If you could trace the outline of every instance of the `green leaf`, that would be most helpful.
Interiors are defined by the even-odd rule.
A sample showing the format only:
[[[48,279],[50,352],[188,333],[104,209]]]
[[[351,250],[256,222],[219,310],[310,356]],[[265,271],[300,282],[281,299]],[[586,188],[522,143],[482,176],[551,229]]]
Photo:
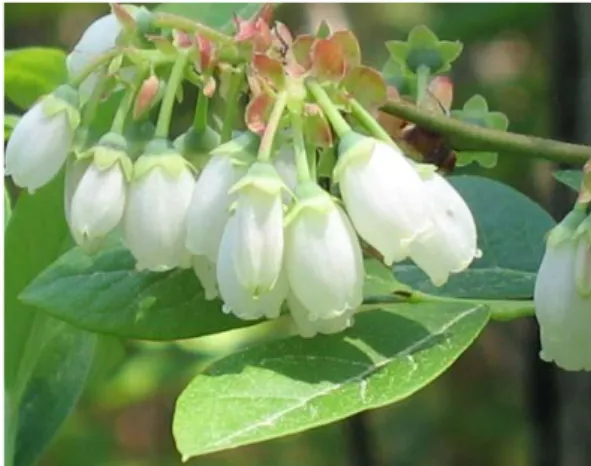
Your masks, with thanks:
[[[12,212],[12,205],[9,193],[8,192],[8,191],[5,184],[4,189],[4,216],[5,230],[8,225]]]
[[[5,53],[5,94],[10,100],[23,109],[27,109],[40,97],[51,92],[59,85],[64,83],[67,79],[67,72],[65,62],[66,55],[62,50],[50,48],[32,47],[9,51]]]
[[[37,349],[43,339],[43,333],[32,335],[33,323],[41,324],[45,316],[36,314],[35,309],[18,301],[18,295],[33,278],[59,256],[69,237],[63,211],[63,177],[61,176],[32,195],[22,191],[15,206],[5,234],[5,327],[5,385],[7,418],[6,423],[6,440],[7,458],[11,458],[16,434],[16,426],[19,401],[33,363],[37,358]]]
[[[20,119],[20,116],[16,115],[8,114],[4,116],[4,141],[8,140],[12,132]]]
[[[560,182],[578,192],[581,187],[583,180],[583,170],[563,170],[561,171],[557,171],[553,173],[554,177]]]
[[[389,309],[361,312],[352,328],[341,334],[306,340],[294,337],[253,347],[232,355],[215,363],[194,379],[181,395],[177,403],[173,424],[173,431],[177,447],[185,461],[194,456],[291,434],[339,420],[365,410],[380,407],[406,398],[432,381],[450,366],[474,340],[487,322],[488,312],[484,306],[454,304],[398,305]]]
[[[242,19],[248,19],[258,12],[264,3],[164,3],[155,8],[155,11],[178,14],[198,21],[226,33],[230,33],[234,31],[233,18],[234,13]]]
[[[19,420],[15,462],[19,466],[27,466],[33,464],[39,457],[59,427],[74,407],[82,393],[93,358],[96,336],[76,329],[60,321],[46,318],[43,322],[44,341],[37,343],[39,357],[28,380],[20,405],[18,421]]]
[[[468,270],[451,277],[447,284],[439,288],[433,286],[425,275],[412,263],[403,263],[394,267],[396,278],[402,282],[421,291],[431,294],[467,298],[494,299],[527,299],[532,296],[537,272],[544,252],[546,234],[555,224],[550,215],[539,206],[524,195],[510,187],[499,182],[480,177],[470,176],[459,176],[448,179],[464,198],[474,215],[478,230],[478,244],[483,253],[482,258],[476,259]]]
[[[203,289],[192,270],[176,270],[164,273],[142,272],[135,271],[135,260],[125,248],[117,248],[104,251],[95,256],[88,256],[77,247],[64,255],[34,280],[20,296],[23,301],[40,308],[57,318],[83,329],[130,338],[153,340],[174,340],[216,333],[253,324],[222,313],[220,301],[206,301]]]

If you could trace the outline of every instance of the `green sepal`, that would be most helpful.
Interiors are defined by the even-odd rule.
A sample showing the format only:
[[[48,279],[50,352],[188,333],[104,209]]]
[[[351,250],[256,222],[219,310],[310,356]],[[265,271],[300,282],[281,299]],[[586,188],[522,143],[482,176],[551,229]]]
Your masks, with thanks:
[[[427,180],[431,179],[438,170],[437,166],[431,164],[423,163],[413,163],[413,165],[422,180]],[[413,161],[409,159],[412,164]]]
[[[260,142],[260,136],[250,132],[245,132],[237,137],[227,142],[220,145],[211,151],[211,155],[228,156],[232,158],[233,163],[237,165],[248,166],[252,164],[256,160],[256,156]]]
[[[549,232],[547,240],[547,246],[553,248],[554,248],[567,241],[571,241],[575,240],[579,228],[585,220],[587,216],[585,208],[578,205],[566,215],[564,219]]]
[[[146,147],[144,154],[140,156],[134,164],[133,169],[133,179],[138,180],[145,176],[154,168],[159,167],[172,177],[178,177],[186,170],[196,171],[194,167],[174,148],[170,142],[164,139],[153,139]]]
[[[245,176],[240,179],[229,191],[230,194],[234,194],[243,189],[251,187],[257,189],[270,195],[280,195],[282,189],[285,189],[289,191],[274,167],[270,162],[260,162],[258,161],[252,164]]]
[[[69,124],[72,129],[76,129],[80,125],[81,117],[78,107],[78,95],[74,88],[68,85],[61,85],[53,93],[46,96],[41,103],[44,114],[49,117],[57,114],[61,112],[66,112],[67,119]],[[73,91],[74,95],[70,92]]]
[[[174,148],[178,151],[194,165],[198,170],[202,169],[210,158],[212,150],[220,146],[220,135],[210,127],[206,126],[204,133],[199,133],[192,127],[186,132],[178,137],[173,144]]]
[[[306,209],[312,209],[325,214],[335,207],[335,203],[331,195],[324,190],[316,183],[312,181],[307,181],[296,186],[295,193],[295,197],[296,201],[290,209],[285,217],[284,224],[286,226],[290,224],[300,213]]]
[[[87,158],[92,158],[93,164],[101,171],[107,170],[117,163],[119,163],[126,179],[130,182],[133,172],[133,164],[128,155],[128,144],[124,137],[114,132],[106,133],[93,147],[88,150],[83,152],[76,152],[76,159],[81,160]]]
[[[390,41],[386,43],[392,59],[414,74],[422,66],[428,67],[431,75],[442,73],[448,71],[451,67],[451,63],[456,60],[462,51],[463,47],[462,42],[440,41],[438,38],[428,27],[423,25],[415,27],[411,30],[406,42],[402,41]]]
[[[358,160],[365,160],[371,156],[376,142],[373,138],[365,136],[353,131],[351,131],[343,136],[339,143],[339,156],[333,172],[333,180],[338,183],[339,182],[345,167],[352,162]]]

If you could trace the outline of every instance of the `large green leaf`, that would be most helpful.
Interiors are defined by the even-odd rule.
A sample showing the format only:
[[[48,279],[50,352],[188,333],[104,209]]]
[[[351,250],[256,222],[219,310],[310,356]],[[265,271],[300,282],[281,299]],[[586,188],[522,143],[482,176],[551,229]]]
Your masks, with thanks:
[[[510,187],[499,182],[480,177],[470,176],[458,176],[450,178],[450,182],[454,185],[469,205],[474,215],[478,228],[479,246],[483,253],[483,257],[475,260],[470,268],[462,273],[451,277],[447,284],[440,288],[434,287],[424,273],[410,262],[394,266],[396,278],[412,287],[428,293],[459,297],[489,299],[525,299],[532,296],[537,271],[545,249],[545,235],[553,227],[554,222],[550,215],[539,206],[524,195]]]
[[[235,14],[244,19],[252,17],[261,7],[263,3],[163,3],[155,9],[157,11],[178,14],[192,19],[220,30],[227,33],[231,32],[233,27],[233,15]]]
[[[307,340],[295,337],[250,348],[218,361],[194,379],[181,395],[176,406],[173,429],[177,447],[185,460],[194,456],[287,435],[332,422],[362,411],[395,402],[409,396],[433,380],[452,364],[474,340],[487,322],[488,312],[484,305],[448,304],[397,305],[388,309],[365,312],[359,315],[354,326],[342,334]]]
[[[39,356],[33,368],[22,397],[19,409],[15,465],[26,466],[33,464],[43,451],[59,427],[78,401],[86,381],[93,358],[96,336],[74,328],[67,324],[47,317],[43,323],[44,340],[38,343],[37,349]]]
[[[176,270],[164,273],[142,272],[135,271],[135,261],[129,252],[122,248],[114,248],[91,257],[76,248],[63,256],[36,279],[21,296],[24,301],[43,309],[58,318],[84,329],[131,338],[154,340],[172,340],[216,333],[252,324],[222,313],[220,301],[205,301],[203,289],[192,270]]]
[[[5,73],[4,78],[5,94],[10,100],[23,109],[30,107],[40,96],[50,93],[59,85],[65,82],[67,78],[67,72],[65,62],[65,54],[62,50],[50,48],[32,47],[9,51],[5,52]]]
[[[63,177],[60,176],[47,186],[40,189],[34,196],[22,191],[12,213],[5,235],[5,353],[5,380],[7,419],[6,426],[7,444],[7,465],[11,459],[11,452],[16,433],[16,426],[19,400],[38,355],[38,349],[44,339],[43,324],[45,317],[18,300],[18,295],[32,279],[59,256],[68,240],[68,234],[63,211]],[[33,332],[33,323],[41,331]]]

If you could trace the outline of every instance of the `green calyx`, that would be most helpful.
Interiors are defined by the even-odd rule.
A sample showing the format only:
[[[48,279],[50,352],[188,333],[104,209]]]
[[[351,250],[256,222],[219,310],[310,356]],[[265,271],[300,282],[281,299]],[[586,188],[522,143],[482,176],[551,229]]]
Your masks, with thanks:
[[[249,166],[256,160],[258,148],[260,144],[260,137],[250,132],[244,132],[239,136],[227,142],[220,145],[211,151],[211,156],[225,156],[230,157],[235,165]]]
[[[128,147],[127,142],[124,137],[116,133],[111,132],[106,134],[90,149],[81,153],[76,154],[77,159],[81,159],[92,158],[95,166],[101,171],[108,170],[118,162],[128,182],[132,177],[133,171],[133,165],[131,160],[128,155]]]
[[[333,172],[333,180],[338,183],[346,166],[353,162],[359,162],[367,160],[371,155],[374,149],[376,141],[372,138],[360,134],[352,131],[343,136],[340,140],[338,150],[340,154]]]
[[[246,175],[237,182],[230,190],[230,194],[235,193],[247,188],[253,188],[266,193],[272,196],[279,196],[282,189],[288,189],[272,164],[268,162],[259,162],[257,161],[251,165]]]
[[[327,213],[336,206],[332,197],[316,183],[312,181],[308,181],[297,185],[295,192],[296,201],[285,218],[285,224],[286,226],[305,210],[310,209],[322,213]]]
[[[552,229],[548,236],[547,243],[548,247],[554,248],[562,244],[567,241],[571,241],[575,240],[578,234],[578,230],[584,221],[587,215],[584,208],[580,208],[580,206],[576,206],[557,226]]]
[[[174,148],[192,163],[197,169],[201,169],[206,164],[210,157],[210,153],[220,145],[220,135],[210,127],[206,126],[204,131],[201,134],[192,127],[186,132],[177,138],[174,142]]]
[[[165,171],[170,177],[177,178],[186,170],[194,170],[190,163],[174,148],[170,142],[164,139],[157,138],[147,144],[144,154],[140,156],[133,166],[133,179],[136,180],[140,179],[149,173],[153,169],[159,167]]]
[[[69,124],[72,129],[76,129],[80,125],[81,119],[81,115],[78,107],[79,105],[78,93],[72,86],[65,84],[67,85],[62,85],[55,89],[53,93],[46,96],[42,102],[42,107],[43,111],[48,117],[53,116],[61,112],[66,112]]]

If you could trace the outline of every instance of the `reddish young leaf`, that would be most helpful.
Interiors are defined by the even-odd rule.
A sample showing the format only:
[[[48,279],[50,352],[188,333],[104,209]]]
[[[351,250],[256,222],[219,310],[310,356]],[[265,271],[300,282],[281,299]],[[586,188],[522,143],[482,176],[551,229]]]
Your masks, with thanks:
[[[251,64],[254,69],[261,77],[278,90],[283,88],[285,85],[285,78],[282,65],[280,61],[263,54],[254,54]]]
[[[245,122],[249,130],[255,134],[262,135],[267,125],[270,114],[275,100],[273,96],[265,93],[262,93],[252,99],[246,107],[245,116]]]
[[[311,53],[312,47],[316,39],[310,35],[299,35],[295,40],[290,48],[291,55],[297,64],[306,70],[310,69],[312,65],[312,55]]]
[[[381,74],[372,68],[365,66],[358,66],[349,70],[342,84],[351,97],[355,98],[360,104],[369,109],[374,109],[384,104],[387,99],[387,86]]]
[[[120,24],[122,25],[125,30],[132,31],[136,29],[137,27],[136,21],[130,13],[123,5],[115,3],[111,3],[111,10],[113,14],[117,19]]]
[[[208,97],[212,97],[214,94],[217,87],[217,84],[215,79],[210,75],[205,78],[205,80],[203,84],[203,93]]]
[[[199,58],[197,63],[198,67],[198,70],[202,72],[208,70],[212,66],[215,61],[215,53],[214,44],[209,39],[199,34],[195,34],[195,40],[199,53]]]
[[[314,74],[322,81],[330,81],[337,82],[344,76],[345,70],[345,62],[342,48],[338,43],[325,39],[319,39],[312,45],[312,69]]]
[[[317,104],[306,103],[304,107],[304,129],[306,140],[312,144],[319,147],[324,148],[332,147],[333,143],[333,134],[329,123],[321,109]]]
[[[159,93],[160,85],[159,79],[154,75],[152,75],[145,80],[144,80],[138,92],[134,103],[133,114],[133,118],[137,120],[148,111],[152,108],[156,101]]]
[[[427,89],[428,91],[423,99],[418,104],[421,108],[432,111],[435,113],[448,113],[452,105],[453,97],[453,84],[449,77],[443,76],[438,76],[431,80]]]
[[[331,41],[340,45],[347,68],[348,69],[355,67],[361,64],[361,50],[356,36],[350,30],[342,30],[334,33],[330,38]]]

